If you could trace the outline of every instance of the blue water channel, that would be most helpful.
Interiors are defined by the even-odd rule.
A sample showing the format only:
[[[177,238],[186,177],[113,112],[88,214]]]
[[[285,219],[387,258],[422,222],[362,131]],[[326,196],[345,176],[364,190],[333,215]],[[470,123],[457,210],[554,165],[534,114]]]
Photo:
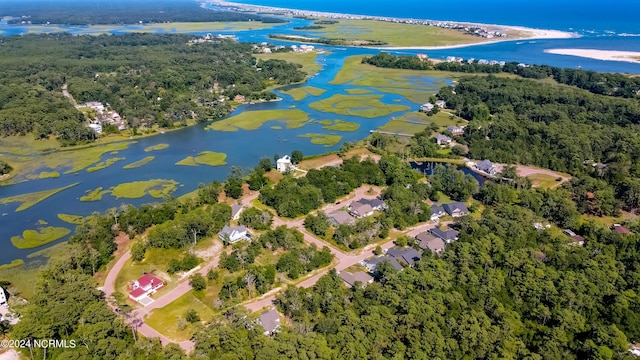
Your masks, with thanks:
[[[80,184],[61,192],[23,211],[15,212],[19,204],[0,205],[0,264],[8,263],[15,259],[27,259],[28,255],[39,249],[20,250],[11,245],[10,238],[29,229],[38,229],[40,220],[47,221],[47,226],[66,227],[73,230],[73,226],[59,220],[56,214],[88,215],[96,211],[102,212],[109,208],[127,204],[138,205],[158,200],[148,196],[138,199],[118,199],[106,194],[101,201],[82,202],[78,199],[88,191],[101,187],[105,189],[127,182],[155,179],[166,179],[178,181],[181,185],[173,195],[179,196],[197,188],[198,184],[225,179],[232,165],[247,168],[255,166],[261,157],[288,153],[299,148],[306,156],[337,150],[343,142],[360,140],[368,136],[370,130],[385,124],[393,117],[405,113],[400,112],[372,119],[321,112],[309,108],[309,104],[339,94],[349,95],[345,89],[362,88],[349,84],[339,85],[329,84],[349,56],[378,53],[375,49],[320,47],[328,52],[318,55],[316,62],[322,66],[322,70],[301,86],[312,86],[325,89],[325,93],[318,97],[310,96],[298,102],[288,95],[276,90],[283,101],[240,106],[232,115],[258,110],[295,108],[307,112],[311,120],[344,120],[360,124],[360,128],[353,132],[337,132],[325,130],[319,123],[310,123],[298,129],[288,129],[279,122],[268,122],[258,129],[250,131],[225,132],[204,130],[206,123],[150,137],[130,140],[136,142],[116,155],[106,153],[100,161],[115,157],[127,158],[104,169],[93,172],[84,170],[56,178],[33,180],[0,187],[0,198],[63,187],[75,183]],[[429,51],[429,57],[459,56],[546,64],[564,67],[581,66],[586,69],[640,73],[640,64],[600,61],[547,54],[542,51],[547,48],[566,47],[597,47],[598,37],[560,40],[517,41],[447,50]],[[251,31],[212,31],[212,33],[235,34],[241,41],[291,44],[267,39],[270,33],[293,33],[292,28],[312,24],[309,20],[293,19],[290,23],[279,25],[275,28]],[[228,154],[225,166],[179,166],[174,164],[188,156],[194,156],[203,151],[221,152]],[[297,137],[307,133],[334,134],[342,136],[341,143],[330,147],[311,144],[310,139]],[[365,89],[382,96],[381,101],[387,104],[406,105],[414,112],[419,106],[399,95],[381,92],[372,88]],[[442,83],[442,79],[417,76],[411,80],[416,84],[416,91]],[[29,32],[29,26],[12,26],[0,23],[2,35],[13,35]],[[136,169],[123,169],[124,165],[140,160],[148,156],[156,156],[152,162]],[[158,144],[170,144],[167,149],[145,153],[144,148]],[[66,31],[82,35],[88,31],[86,27],[61,27]],[[120,33],[137,28],[134,26],[124,26],[111,33]],[[397,51],[402,54],[415,54],[420,51]],[[271,129],[273,125],[283,126],[282,130]]]

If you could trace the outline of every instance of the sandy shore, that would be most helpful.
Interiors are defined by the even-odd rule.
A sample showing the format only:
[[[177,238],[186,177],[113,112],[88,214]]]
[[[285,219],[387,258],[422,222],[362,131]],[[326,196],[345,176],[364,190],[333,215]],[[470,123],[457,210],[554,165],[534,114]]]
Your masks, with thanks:
[[[586,49],[545,49],[544,52],[552,54],[574,56],[599,60],[612,61],[620,61],[636,63],[640,63],[640,52],[624,51],[608,50]]]

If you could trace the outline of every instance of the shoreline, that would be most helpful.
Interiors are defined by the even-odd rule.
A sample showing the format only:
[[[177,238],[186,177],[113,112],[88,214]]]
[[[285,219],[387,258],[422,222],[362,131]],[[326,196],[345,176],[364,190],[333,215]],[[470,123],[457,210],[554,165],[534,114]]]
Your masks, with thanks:
[[[606,50],[593,49],[563,48],[557,48],[555,49],[545,49],[544,52],[546,53],[558,55],[579,57],[584,58],[606,61],[616,61],[640,64],[640,52],[630,51]]]
[[[210,0],[203,2],[214,6],[231,8],[237,11],[252,12],[284,12],[284,16],[288,16],[292,17],[296,16],[317,17],[350,20],[372,20],[388,22],[412,21],[431,22],[442,24],[485,27],[492,30],[501,31],[508,30],[514,32],[527,33],[526,36],[515,36],[507,39],[501,38],[493,38],[489,39],[481,37],[484,41],[462,44],[439,46],[412,46],[394,47],[395,46],[363,47],[364,48],[394,50],[439,50],[450,49],[520,40],[551,39],[564,39],[581,37],[576,33],[567,32],[558,30],[530,28],[519,26],[442,20],[400,18],[328,12],[305,10],[239,3],[223,0]]]

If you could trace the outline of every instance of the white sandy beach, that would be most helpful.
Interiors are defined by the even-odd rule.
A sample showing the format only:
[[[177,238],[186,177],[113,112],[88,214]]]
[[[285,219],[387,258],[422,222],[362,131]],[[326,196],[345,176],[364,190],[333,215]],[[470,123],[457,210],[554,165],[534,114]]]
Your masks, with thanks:
[[[574,56],[599,60],[610,61],[620,61],[636,63],[640,63],[640,52],[608,50],[586,49],[545,49],[544,52],[552,54]]]

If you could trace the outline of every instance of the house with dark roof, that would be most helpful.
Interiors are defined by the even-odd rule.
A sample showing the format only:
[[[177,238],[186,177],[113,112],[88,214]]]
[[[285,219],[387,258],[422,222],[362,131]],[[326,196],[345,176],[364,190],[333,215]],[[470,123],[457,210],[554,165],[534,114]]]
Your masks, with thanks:
[[[235,203],[231,205],[232,213],[231,211],[232,218],[233,220],[237,220],[239,219],[241,214],[244,209],[244,207],[240,204]]]
[[[340,278],[350,287],[354,286],[356,283],[360,283],[363,288],[367,284],[372,283],[374,279],[368,274],[364,272],[360,271],[352,273],[345,271],[340,271],[339,274]]]
[[[272,335],[279,330],[281,324],[280,319],[280,315],[278,311],[274,309],[270,309],[272,310],[267,310],[262,312],[259,317],[258,321],[261,326],[265,329],[264,335]]]
[[[430,219],[433,221],[437,221],[442,217],[446,215],[446,213],[443,207],[444,206],[436,205],[432,205],[431,208],[431,215]]]
[[[347,224],[345,225],[350,225],[355,223],[355,218],[345,211],[339,210],[328,214],[327,216],[330,223],[337,227],[337,226]]]
[[[445,244],[443,240],[439,238],[428,232],[422,232],[416,236],[416,241],[418,245],[421,249],[425,250],[429,249],[433,253],[437,255],[441,254],[445,248]]]
[[[402,248],[395,247],[388,249],[386,254],[395,258],[398,262],[402,262],[410,266],[411,266],[417,261],[421,260],[421,255],[416,249],[412,248]]]
[[[477,170],[481,171],[490,175],[495,175],[499,172],[497,168],[491,161],[487,160],[483,160],[479,162],[478,161],[475,166]]]
[[[583,246],[585,240],[583,236],[577,234],[573,231],[569,229],[564,229],[563,232],[570,237],[575,245]]]
[[[437,227],[430,230],[429,231],[430,233],[436,237],[440,238],[442,240],[447,244],[452,242],[458,239],[458,236],[459,232],[453,229],[447,227],[445,230],[441,230],[441,229]]]
[[[444,211],[453,217],[459,217],[467,215],[469,212],[468,208],[466,207],[465,203],[461,202],[451,202],[453,203],[448,203],[443,205],[443,207]]]
[[[389,255],[384,255],[386,256],[375,257],[371,259],[363,261],[361,264],[366,267],[368,271],[372,273],[376,272],[378,265],[383,262],[387,262],[396,270],[400,271],[404,268],[396,260],[395,258]]]

